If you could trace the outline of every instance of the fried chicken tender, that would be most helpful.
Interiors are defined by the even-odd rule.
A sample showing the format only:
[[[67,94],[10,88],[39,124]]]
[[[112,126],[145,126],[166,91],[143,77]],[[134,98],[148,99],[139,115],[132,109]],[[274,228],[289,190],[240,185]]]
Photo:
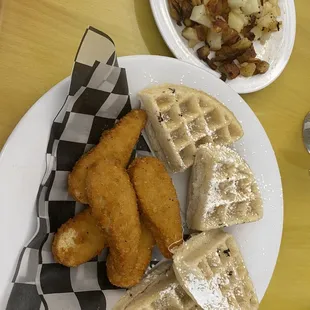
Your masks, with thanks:
[[[118,262],[116,267],[118,273],[121,275],[127,274],[133,270],[136,264],[141,233],[141,228],[135,192],[125,169],[114,162],[103,159],[91,167],[87,175],[86,184],[87,194],[92,214],[96,219],[107,235],[109,245],[111,254]]]
[[[139,283],[145,272],[151,260],[152,253],[152,249],[155,244],[154,238],[151,233],[142,220],[141,223],[141,236],[138,251],[138,255],[136,263],[134,268],[130,271],[127,269],[125,269],[125,273],[121,274],[117,272],[119,260],[117,256],[115,256],[114,252],[110,251],[108,256],[107,263],[107,274],[109,279],[112,284],[119,287],[126,288],[133,286]]]
[[[144,158],[138,158],[133,161],[128,170],[132,182],[137,195],[140,211],[147,222],[149,223],[148,228],[150,229],[161,252],[166,258],[171,258],[172,254],[170,250],[174,247],[182,243],[182,228],[179,203],[177,197],[176,191],[170,177],[161,161],[153,157],[146,157]]]
[[[106,238],[102,230],[97,224],[97,222],[91,214],[89,207],[75,216],[74,218],[70,219],[60,227],[54,237],[52,247],[52,251],[55,261],[68,267],[75,267],[88,261],[100,253],[106,245]]]
[[[87,153],[83,155],[75,165],[72,171],[69,175],[68,182],[68,191],[75,200],[84,204],[88,204],[88,199],[86,193],[86,180],[88,169],[96,162],[103,158],[113,161],[118,162],[120,166],[126,167],[130,158],[133,149],[139,138],[141,132],[145,125],[147,117],[146,112],[142,110],[132,110],[126,115],[110,130],[104,131],[98,145],[96,146]]]

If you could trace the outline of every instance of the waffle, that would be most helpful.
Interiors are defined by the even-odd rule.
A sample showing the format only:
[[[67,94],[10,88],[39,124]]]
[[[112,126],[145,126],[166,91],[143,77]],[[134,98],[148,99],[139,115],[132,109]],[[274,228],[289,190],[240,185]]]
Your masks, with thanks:
[[[194,236],[178,248],[173,258],[173,266],[175,273],[177,279],[187,293],[204,309],[221,310],[231,309],[238,310],[253,310],[258,309],[259,303],[255,293],[253,285],[246,268],[239,250],[232,236],[220,230],[213,230],[209,232],[204,232]]]
[[[200,147],[197,152],[192,170],[188,197],[187,224],[189,228],[203,231],[217,228],[227,226],[259,220],[263,214],[262,201],[258,187],[253,175],[249,167],[241,157],[233,150],[225,146],[207,144]]]
[[[147,310],[172,310],[170,309],[179,310],[190,310],[201,309],[185,292],[177,281],[170,261],[166,261],[161,263],[151,270],[151,272],[145,276],[143,280],[137,285],[126,292],[113,309],[114,310]]]
[[[152,148],[158,158],[164,162],[170,172],[179,172],[183,171],[192,165],[197,148],[201,145],[207,143],[223,144],[227,145],[231,144],[240,138],[243,134],[241,126],[231,111],[214,98],[203,92],[184,86],[169,84],[158,86],[143,90],[139,95],[142,105],[148,115],[148,123],[146,127],[146,131]]]

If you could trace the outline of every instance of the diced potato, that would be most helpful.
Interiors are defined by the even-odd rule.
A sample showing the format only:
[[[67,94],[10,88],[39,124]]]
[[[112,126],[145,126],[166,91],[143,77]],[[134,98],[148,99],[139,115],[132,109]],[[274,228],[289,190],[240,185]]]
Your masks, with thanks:
[[[209,28],[213,27],[212,26],[212,23],[209,15],[208,15],[204,4],[197,6],[193,7],[193,9],[190,18],[192,21],[197,22],[197,23],[208,27]]]
[[[192,10],[193,6],[190,1],[170,0],[168,0],[169,7],[170,11],[171,17],[176,20],[177,24],[181,26],[183,21],[188,18],[190,17]]]
[[[222,33],[222,38],[223,44],[224,44],[229,46],[234,44],[235,43],[239,40],[240,40],[240,36],[237,31],[231,28],[227,28],[229,29],[224,29]]]
[[[191,2],[193,6],[197,6],[202,4],[202,0],[191,0]]]
[[[255,73],[259,74],[263,74],[267,72],[269,69],[269,63],[265,61],[261,61],[257,63],[256,66],[256,71]]]
[[[250,77],[257,74],[263,74],[268,71],[269,67],[268,63],[257,58],[253,43],[253,40],[260,40],[261,43],[265,43],[270,37],[271,33],[280,29],[281,22],[276,19],[282,14],[278,4],[279,0],[168,0],[170,7],[172,17],[176,20],[179,25],[184,24],[185,28],[182,32],[183,37],[188,40],[188,46],[193,49],[198,43],[197,56],[202,60],[212,69],[221,73],[221,78],[233,79],[240,75],[246,77]],[[210,60],[210,51],[215,51],[215,56]],[[202,46],[204,41],[206,45]]]
[[[207,37],[207,41],[209,45],[211,50],[215,51],[220,49],[222,45],[222,34],[220,31],[219,33],[215,31],[211,28],[208,32]]]
[[[256,26],[250,31],[255,35],[255,36],[254,40],[258,40],[262,37],[263,33],[263,32],[261,28],[262,27]]]
[[[252,43],[251,47],[246,50],[241,56],[237,57],[237,59],[239,62],[241,64],[245,62],[249,62],[249,60],[254,59],[256,56],[256,52]]]
[[[266,32],[268,33],[263,33],[262,38],[261,36],[260,41],[263,45],[264,44],[269,40],[271,36],[271,32]]]
[[[213,22],[212,27],[214,31],[219,32],[220,32],[227,29],[228,27],[229,29],[228,22],[227,24],[226,20],[221,17],[217,17]]]
[[[272,14],[273,16],[277,17],[281,15],[281,11],[279,6],[277,5],[273,5],[269,2],[266,2],[261,9],[260,16],[261,17],[262,17],[268,14]]]
[[[222,62],[225,61],[233,61],[240,54],[239,51],[238,51],[234,49],[230,46],[224,45],[226,46],[222,46],[220,50],[216,51],[215,54],[214,61]]]
[[[271,30],[276,28],[277,23],[278,23],[275,17],[275,16],[270,13],[267,14],[260,18],[259,19],[256,24],[262,28],[266,28]]]
[[[281,10],[279,6],[277,5],[273,7],[272,14],[277,17],[279,17],[281,14]]]
[[[246,0],[228,0],[228,4],[231,9],[241,8],[246,4]]]
[[[195,29],[191,27],[187,27],[183,29],[182,34],[183,37],[188,40],[192,40],[199,41],[196,29]]]
[[[190,27],[193,26],[194,22],[187,18],[188,19],[183,20],[185,21],[183,22],[186,27]]]
[[[195,47],[200,41],[198,40],[189,40],[188,42],[188,46],[191,48]]]
[[[231,47],[236,50],[245,50],[251,47],[252,46],[252,42],[248,39],[246,38],[242,38],[242,39],[238,41],[234,44]]]
[[[208,57],[210,53],[210,50],[208,46],[204,46],[202,47],[197,50],[197,54],[199,58],[205,61],[206,61],[206,60]]]
[[[251,63],[259,64],[257,63],[261,62],[261,60],[257,58],[252,58],[254,59],[250,59],[246,62]]]
[[[214,59],[210,59],[208,57],[205,61],[212,70],[217,70],[218,68],[217,64],[215,64]]]
[[[236,31],[240,33],[241,31],[247,23],[247,21],[244,15],[243,14],[238,12],[234,10],[229,13],[228,22],[229,27],[236,30]]]
[[[250,14],[258,13],[259,11],[259,0],[247,0],[246,4],[242,7],[242,11],[247,15],[252,15]]]
[[[177,6],[173,0],[168,0],[170,14],[172,18],[176,21],[179,26],[181,26],[182,22],[182,19],[180,10],[179,6]]]
[[[278,0],[269,0],[269,1],[273,6],[277,6],[278,4]]]
[[[245,77],[248,77],[253,76],[256,70],[256,64],[254,63],[243,63],[242,65],[241,63],[240,70],[240,74]]]
[[[265,16],[267,14],[272,12],[274,7],[270,2],[266,2],[262,7],[260,12],[260,16]]]
[[[187,18],[190,18],[192,11],[193,7],[190,1],[187,1],[173,0],[177,2],[180,7],[180,13],[182,17],[182,21],[183,20]]]
[[[208,28],[206,26],[200,25],[195,25],[194,27],[197,33],[198,39],[201,41],[205,41],[206,43],[207,38]]]
[[[235,79],[240,74],[240,70],[238,66],[233,62],[233,63],[224,64],[219,67],[219,71],[225,75],[228,79]]]

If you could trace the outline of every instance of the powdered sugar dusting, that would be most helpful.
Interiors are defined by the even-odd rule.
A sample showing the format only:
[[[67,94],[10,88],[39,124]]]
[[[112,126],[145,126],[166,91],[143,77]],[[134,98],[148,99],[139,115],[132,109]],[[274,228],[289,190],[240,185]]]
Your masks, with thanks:
[[[258,309],[258,303],[252,283],[245,266],[239,250],[232,236],[218,229],[201,233],[194,236],[183,244],[177,251],[174,257],[174,270],[177,277],[185,291],[204,309],[211,310],[224,310],[228,309],[233,310],[253,309]]]
[[[223,295],[220,289],[220,285],[227,285],[230,281],[225,277],[221,276],[217,274],[211,280],[207,280],[201,277],[195,275],[191,273],[185,278],[185,282],[187,287],[189,291],[194,297],[198,304],[204,309],[211,309],[218,310],[233,309],[229,305],[227,298]]]
[[[144,90],[140,95],[143,101],[143,105],[147,112],[151,126],[146,126],[146,131],[149,138],[152,149],[156,149],[160,146],[157,155],[164,161],[171,172],[181,172],[192,165],[198,147],[202,144],[210,142],[217,144],[221,143],[230,144],[239,139],[243,133],[240,124],[230,112],[221,104],[215,99],[206,94],[190,88],[172,84],[168,84],[160,87]]]
[[[159,294],[161,299],[165,298],[168,295],[176,295],[175,291],[176,289],[179,285],[178,283],[173,283],[171,284],[165,289],[161,291],[160,292]]]
[[[200,230],[211,229],[256,220],[260,218],[262,214],[262,203],[259,191],[253,175],[249,167],[241,157],[233,150],[225,146],[219,145],[206,144],[199,147],[197,152],[192,174],[193,175],[192,192],[190,198],[188,215],[191,228]],[[202,174],[208,177],[201,177]]]

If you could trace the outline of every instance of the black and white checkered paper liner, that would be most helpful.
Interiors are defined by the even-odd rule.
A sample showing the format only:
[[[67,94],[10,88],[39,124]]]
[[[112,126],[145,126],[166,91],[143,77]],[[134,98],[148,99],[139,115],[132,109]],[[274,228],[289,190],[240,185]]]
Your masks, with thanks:
[[[61,225],[78,213],[83,210],[85,206],[74,201],[69,195],[67,189],[67,178],[75,163],[82,155],[98,142],[103,130],[112,128],[117,121],[131,110],[131,106],[125,69],[118,67],[117,58],[113,41],[104,33],[90,27],[86,30],[75,59],[69,93],[63,106],[57,115],[52,125],[46,156],[46,171],[39,189],[37,199],[37,231],[28,245],[24,247],[18,261],[16,271],[9,289],[9,294],[7,310],[39,310],[43,309],[56,310],[64,309],[69,310],[98,310],[109,309],[123,291],[112,285],[107,278],[105,261],[106,255],[106,250],[90,261],[76,268],[68,268],[56,263],[52,257],[51,246],[54,234]],[[133,153],[133,157],[148,155],[150,151],[142,135]]]

